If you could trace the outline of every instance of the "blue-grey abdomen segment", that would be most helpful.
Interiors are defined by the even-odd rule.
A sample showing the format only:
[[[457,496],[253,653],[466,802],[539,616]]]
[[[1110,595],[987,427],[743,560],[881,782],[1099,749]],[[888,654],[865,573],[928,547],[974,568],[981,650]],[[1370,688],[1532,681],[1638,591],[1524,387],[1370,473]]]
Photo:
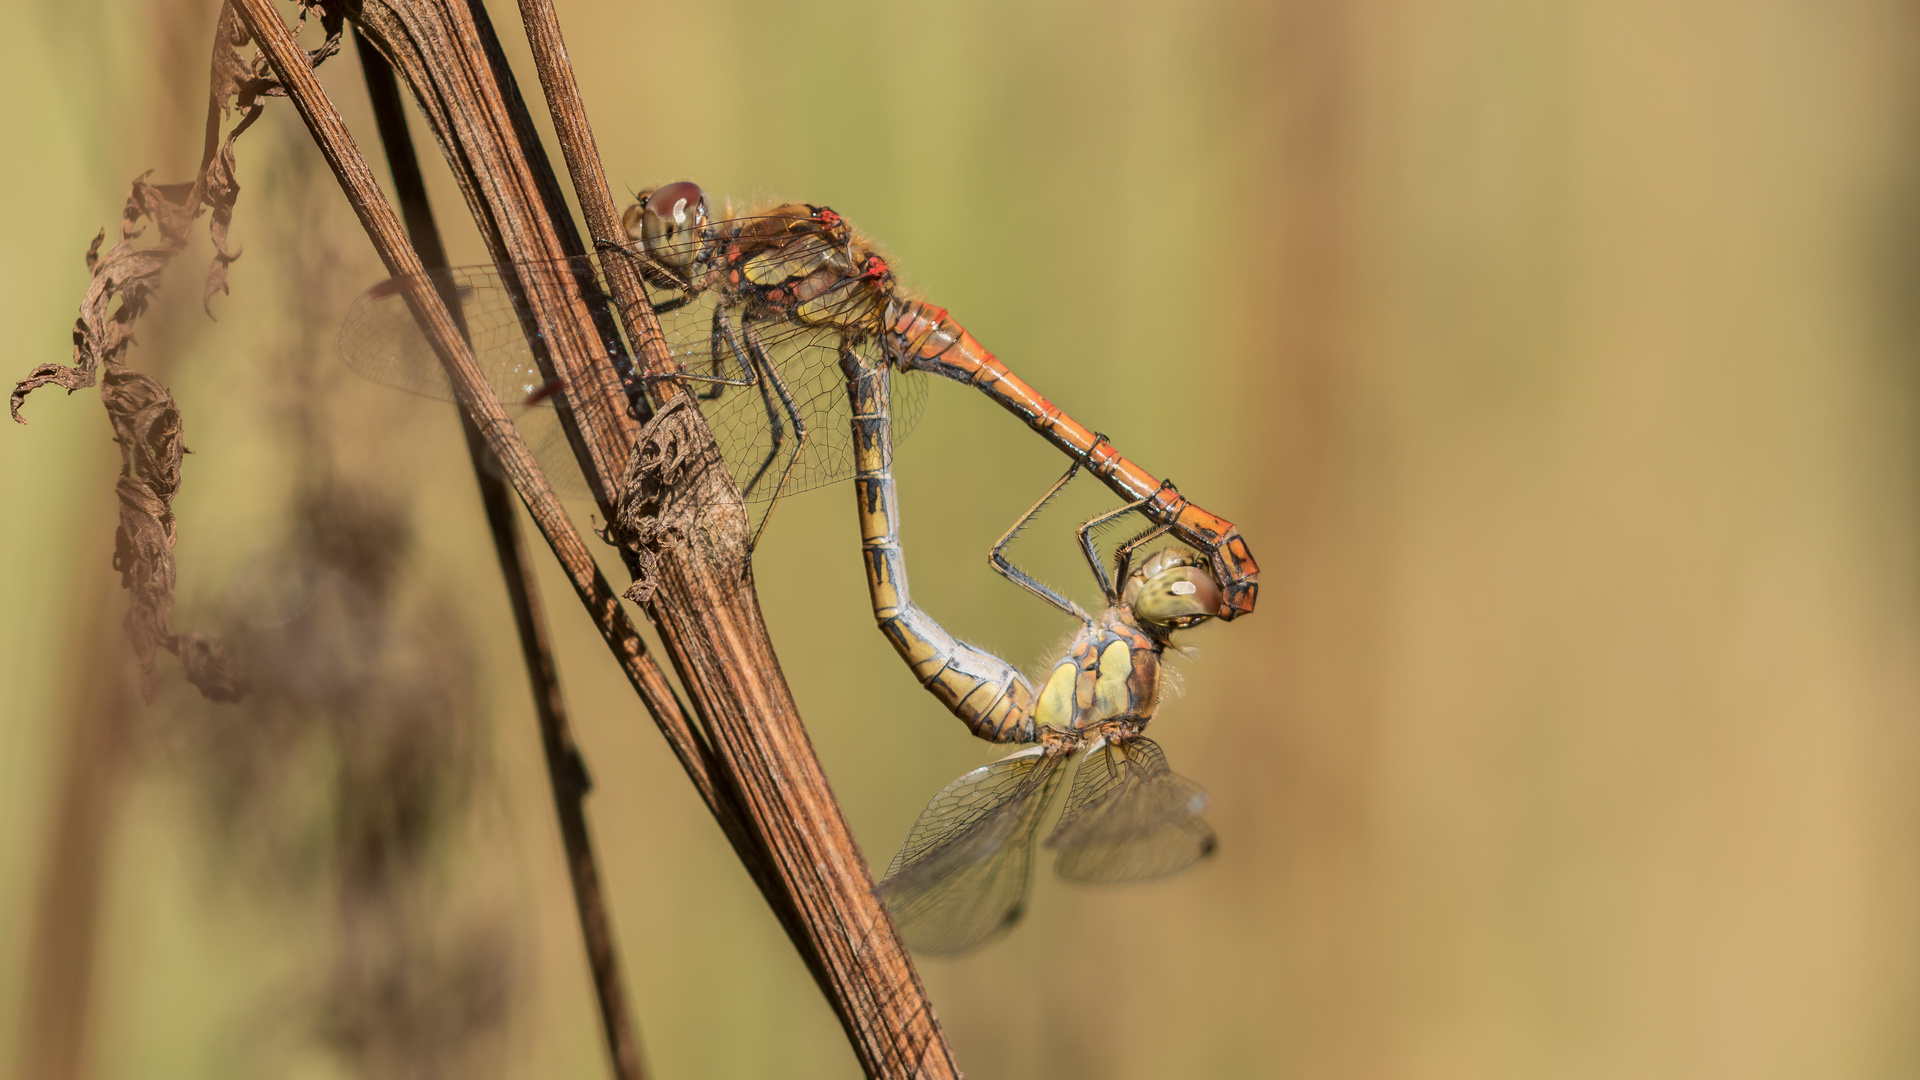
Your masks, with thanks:
[[[843,356],[842,367],[848,378],[856,470],[855,487],[862,533],[863,557],[876,622],[922,684],[961,719],[976,736],[995,742],[1028,742],[1039,736],[1033,718],[1033,691],[1018,671],[1001,658],[955,639],[911,600],[898,531],[897,503],[890,468],[890,426],[885,369],[866,365],[850,353]]]

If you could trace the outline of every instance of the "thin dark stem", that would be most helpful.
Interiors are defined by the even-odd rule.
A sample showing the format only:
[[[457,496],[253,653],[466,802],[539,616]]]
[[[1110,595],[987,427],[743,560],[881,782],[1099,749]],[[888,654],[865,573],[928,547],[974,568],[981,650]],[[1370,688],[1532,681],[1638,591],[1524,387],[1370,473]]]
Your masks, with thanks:
[[[597,861],[584,811],[584,800],[592,785],[590,774],[571,732],[522,535],[506,485],[482,466],[486,446],[477,428],[463,415],[463,426],[523,647],[523,653],[533,687],[543,746],[571,883],[614,1075],[619,1080],[644,1080],[645,1074],[638,1034],[632,1019]]]
[[[591,788],[591,778],[571,731],[525,544],[507,487],[486,465],[487,446],[479,430],[463,412],[462,426],[517,627],[532,691],[569,874],[614,1075],[619,1080],[645,1080],[638,1035],[632,1020],[596,858],[584,810],[584,799]],[[427,270],[445,268],[447,260],[409,132],[397,80],[385,58],[356,32],[359,57],[408,233]]]

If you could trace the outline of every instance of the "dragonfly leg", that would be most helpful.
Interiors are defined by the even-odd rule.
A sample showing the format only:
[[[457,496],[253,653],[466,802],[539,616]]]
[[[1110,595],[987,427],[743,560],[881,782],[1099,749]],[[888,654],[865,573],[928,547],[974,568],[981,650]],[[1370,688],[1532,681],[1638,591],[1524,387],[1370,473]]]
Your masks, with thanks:
[[[674,310],[695,298],[684,276],[670,272],[650,257],[639,252],[631,245],[595,238],[595,248],[603,264],[610,259],[623,259],[630,263],[648,285],[657,290],[676,292],[681,295],[671,300],[655,302],[648,296],[651,307],[656,313]]]
[[[730,386],[757,385],[759,378],[733,326],[724,304],[716,304],[712,318],[709,353],[712,366],[712,376],[685,376],[714,384],[697,395],[703,400],[715,400]],[[744,373],[741,379],[729,379],[722,375],[724,357],[731,355]]]
[[[652,310],[657,315],[670,313],[676,311],[690,303],[694,298],[691,294],[683,294],[671,299],[652,304]]]
[[[787,484],[810,435],[809,430],[788,387],[775,368],[756,330],[750,324],[744,329],[750,355],[763,376],[761,388],[764,399],[769,385],[779,399],[794,432],[795,442],[770,499],[768,507],[749,543],[749,552],[755,548]],[[780,443],[780,424],[768,402],[770,426],[776,435],[768,456],[750,481],[742,487],[743,495],[753,490],[779,455]],[[848,351],[843,344],[842,351],[843,360]]]
[[[1171,532],[1174,527],[1172,523],[1160,523],[1149,528],[1117,547],[1115,552],[1116,572],[1116,581],[1122,589],[1131,573],[1131,562],[1134,551],[1141,546]]]
[[[716,308],[714,319],[715,361],[717,370],[720,345],[722,341],[741,363],[748,376],[746,381],[732,385],[753,385],[758,386],[766,413],[771,444],[767,456],[750,479],[739,487],[743,496],[750,495],[773,462],[779,455],[785,440],[785,430],[776,407],[771,384],[777,384],[779,396],[793,414],[791,399],[775,371],[755,331],[748,325],[743,333],[736,332],[731,319],[722,306]]]
[[[1079,605],[1038,581],[1012,563],[1005,555],[1005,550],[1023,529],[1074,477],[1082,466],[1077,459],[1059,480],[1024,514],[1015,522],[990,551],[988,560],[991,567],[1016,585],[1034,594],[1060,610],[1087,623],[1094,621]]]
[[[1159,522],[1120,545],[1115,552],[1115,573],[1112,579],[1108,578],[1105,568],[1092,539],[1091,532],[1100,526],[1131,513],[1142,512],[1159,496],[1158,492],[1098,516],[1077,527],[1076,532],[1082,551],[1102,589],[1104,595],[1110,603],[1117,603],[1130,571],[1131,556],[1134,549],[1172,530],[1172,523]],[[1171,482],[1163,482],[1163,488],[1171,488]]]
[[[707,388],[697,392],[696,397],[709,402],[721,396],[727,387],[757,385],[758,377],[745,358],[746,354],[726,314],[724,304],[715,307],[709,339],[709,359],[712,374],[702,375],[683,370],[669,374],[644,376],[650,382],[681,380],[710,384]],[[655,314],[676,310],[692,300],[690,295],[665,302],[654,307]],[[725,359],[730,354],[742,369],[743,378],[732,378],[723,374]]]
[[[1070,456],[1083,461],[1087,470],[1125,500],[1150,499],[1140,508],[1150,519],[1171,525],[1172,534],[1205,556],[1222,591],[1221,619],[1229,619],[1253,610],[1258,593],[1258,568],[1244,539],[1233,524],[1184,499],[1142,468],[1124,457],[1110,444],[1101,446],[1094,432],[1074,420],[1010,370],[942,309],[921,301],[907,301],[890,308],[885,344],[890,358],[898,367],[929,372],[979,389]]]

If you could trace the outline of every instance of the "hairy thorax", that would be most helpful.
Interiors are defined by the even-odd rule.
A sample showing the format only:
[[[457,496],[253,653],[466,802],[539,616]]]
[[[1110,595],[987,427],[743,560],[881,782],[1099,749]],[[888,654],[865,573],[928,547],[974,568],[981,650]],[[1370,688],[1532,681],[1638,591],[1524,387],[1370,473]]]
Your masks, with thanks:
[[[1115,610],[1111,609],[1097,622],[1087,625],[1077,634],[1065,656],[1054,667],[1039,695],[1036,717],[1039,724],[1065,731],[1077,731],[1108,721],[1133,720],[1144,726],[1157,707],[1160,690],[1162,644]]]

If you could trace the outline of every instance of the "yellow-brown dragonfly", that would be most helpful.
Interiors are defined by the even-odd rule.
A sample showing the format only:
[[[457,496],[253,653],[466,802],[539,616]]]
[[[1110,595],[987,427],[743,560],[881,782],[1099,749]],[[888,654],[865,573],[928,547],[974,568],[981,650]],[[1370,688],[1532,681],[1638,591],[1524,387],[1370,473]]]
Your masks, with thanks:
[[[715,213],[698,185],[682,182],[644,192],[625,217],[628,240],[582,258],[549,263],[457,268],[430,275],[443,295],[456,297],[478,358],[505,400],[534,402],[553,391],[537,360],[547,335],[524,299],[529,278],[561,277],[600,297],[604,260],[633,259],[661,321],[678,377],[698,384],[703,411],[747,501],[770,505],[781,496],[851,476],[860,420],[841,382],[875,370],[891,384],[883,396],[900,435],[913,423],[924,391],[914,373],[928,373],[978,387],[1206,558],[1221,589],[1223,619],[1253,610],[1258,568],[1235,526],[1191,503],[1060,410],[1001,363],[942,309],[903,294],[883,256],[842,217],[825,206],[790,202],[753,213]],[[379,381],[442,398],[452,395],[404,300],[411,283],[395,280],[376,286],[354,303],[340,334],[340,350],[351,367]],[[582,488],[561,440],[533,430],[528,437],[563,491]],[[636,401],[646,380],[633,375],[624,344],[608,319],[603,359],[619,369]],[[551,431],[548,409],[529,408],[522,422]]]
[[[1163,524],[1119,546],[1110,579],[1090,537],[1090,529],[1140,507],[1130,505],[1079,527],[1080,542],[1108,603],[1097,618],[1020,571],[1005,558],[1005,547],[1046,498],[993,549],[996,568],[1082,622],[1081,629],[1045,681],[1023,723],[1000,726],[1003,740],[1038,743],[960,777],[938,793],[916,820],[879,887],[908,945],[933,955],[958,955],[979,947],[1012,927],[1024,908],[1035,838],[1069,761],[1078,755],[1078,768],[1057,823],[1044,844],[1056,851],[1055,872],[1065,880],[1088,883],[1153,881],[1179,872],[1213,852],[1215,835],[1202,818],[1206,798],[1198,786],[1170,771],[1159,746],[1142,735],[1160,700],[1162,655],[1175,631],[1197,625],[1218,611],[1219,588],[1209,573],[1184,551],[1169,546],[1132,568],[1133,551],[1169,531]],[[1074,476],[1071,468],[1049,497]]]
[[[889,383],[883,367],[844,357],[852,412],[856,496],[871,600],[879,627],[922,683],[978,737],[992,742],[1037,744],[960,777],[940,792],[918,818],[879,886],[909,946],[925,953],[954,956],[978,947],[1011,927],[1023,909],[1035,837],[1068,761],[1078,752],[1081,762],[1060,819],[1046,843],[1057,849],[1056,872],[1070,880],[1093,882],[1144,881],[1177,873],[1213,850],[1213,833],[1199,816],[1205,801],[1198,787],[1170,772],[1158,747],[1140,734],[1159,706],[1162,655],[1174,631],[1196,626],[1224,608],[1218,582],[1197,560],[1176,548],[1161,550],[1134,569],[1133,552],[1175,530],[1164,520],[1115,548],[1115,572],[1109,576],[1094,543],[1094,530],[1155,504],[1150,494],[1081,525],[1076,534],[1106,602],[1098,618],[1013,565],[1006,552],[1016,536],[1079,472],[1078,460],[988,553],[993,568],[1081,623],[1081,629],[1038,693],[1011,663],[952,636],[910,598],[891,463]]]

